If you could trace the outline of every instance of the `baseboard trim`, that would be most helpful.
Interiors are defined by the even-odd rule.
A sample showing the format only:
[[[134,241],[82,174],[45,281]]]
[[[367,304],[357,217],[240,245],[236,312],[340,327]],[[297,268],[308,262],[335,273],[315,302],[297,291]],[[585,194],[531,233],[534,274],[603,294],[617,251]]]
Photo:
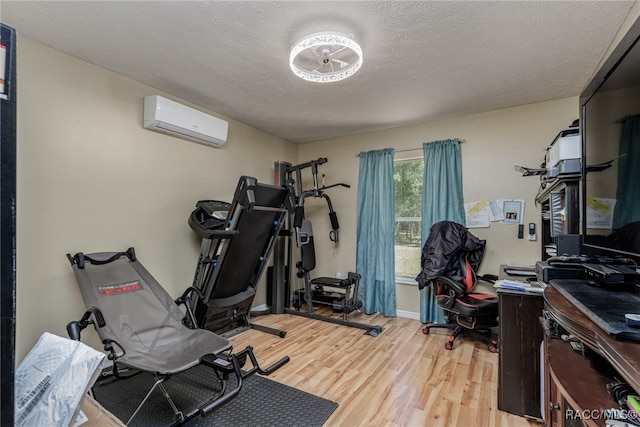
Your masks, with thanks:
[[[415,320],[420,320],[420,313],[407,311],[403,310],[396,310],[396,313],[397,317],[407,318]]]
[[[416,320],[420,320],[420,313],[403,310],[396,310],[396,316],[399,317],[411,319]],[[254,307],[253,306],[251,311],[259,312],[264,311],[269,309],[269,306],[266,304],[262,304]]]
[[[258,306],[256,306],[251,308],[251,311],[254,311],[259,312],[264,311],[269,309],[269,306],[266,304],[262,304]]]

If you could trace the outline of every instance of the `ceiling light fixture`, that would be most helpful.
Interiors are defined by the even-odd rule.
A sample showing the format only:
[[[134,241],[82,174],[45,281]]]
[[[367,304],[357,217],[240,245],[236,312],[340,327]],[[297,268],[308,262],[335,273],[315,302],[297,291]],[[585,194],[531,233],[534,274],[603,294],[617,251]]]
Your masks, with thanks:
[[[323,83],[334,82],[348,78],[358,71],[362,64],[363,60],[362,50],[358,43],[345,35],[333,32],[322,32],[309,35],[301,40],[292,47],[289,60],[291,69],[295,75],[307,81]]]

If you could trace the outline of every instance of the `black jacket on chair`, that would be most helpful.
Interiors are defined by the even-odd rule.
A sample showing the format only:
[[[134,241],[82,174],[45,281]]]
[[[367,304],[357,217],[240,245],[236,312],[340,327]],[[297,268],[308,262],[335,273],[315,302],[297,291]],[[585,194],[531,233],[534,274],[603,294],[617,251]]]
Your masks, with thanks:
[[[468,253],[468,261],[475,272],[478,268],[484,253],[486,241],[479,239],[468,231],[466,227],[452,221],[443,221],[435,224],[431,227],[429,236],[422,250],[421,261],[422,270],[415,279],[418,283],[420,289],[430,285],[435,278],[443,276],[459,282],[463,276],[459,259],[461,253]]]
[[[432,285],[435,301],[445,312],[446,324],[428,323],[423,328],[423,334],[428,334],[431,328],[445,328],[453,331],[445,345],[446,350],[451,350],[458,334],[472,334],[488,343],[488,351],[497,352],[497,341],[492,338],[492,328],[498,325],[498,298],[492,293],[473,293],[478,278],[476,274],[484,253],[486,242],[474,236],[463,225],[449,221],[435,223],[431,228],[429,236],[423,248],[421,261],[422,271],[416,278],[420,289]]]

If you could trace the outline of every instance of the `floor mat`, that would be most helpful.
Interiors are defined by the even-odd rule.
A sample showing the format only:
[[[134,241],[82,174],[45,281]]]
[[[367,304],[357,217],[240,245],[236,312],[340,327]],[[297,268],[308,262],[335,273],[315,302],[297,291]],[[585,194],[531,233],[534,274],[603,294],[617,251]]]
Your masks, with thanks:
[[[232,427],[239,426],[278,427],[282,426],[321,427],[337,407],[336,403],[257,375],[245,379],[242,389],[236,398],[204,418],[197,415],[183,425],[190,427]],[[144,373],[126,380],[99,382],[93,388],[96,400],[117,417],[126,423],[136,407],[153,384],[153,378],[150,374]],[[201,366],[197,366],[166,381],[165,387],[177,406],[187,414],[205,402],[207,398],[219,393],[220,389],[212,369]],[[168,425],[172,424],[175,420],[171,407],[160,391],[156,389],[130,425],[142,427]],[[231,378],[227,385],[228,391],[235,386],[235,378]]]

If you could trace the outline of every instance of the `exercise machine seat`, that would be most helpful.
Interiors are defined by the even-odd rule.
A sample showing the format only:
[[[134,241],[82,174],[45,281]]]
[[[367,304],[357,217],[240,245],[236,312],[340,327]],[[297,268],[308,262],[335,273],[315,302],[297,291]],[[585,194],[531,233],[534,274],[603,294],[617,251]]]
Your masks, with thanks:
[[[265,370],[259,367],[250,346],[237,353],[232,353],[232,342],[206,329],[188,327],[193,321],[185,322],[185,317],[194,319],[188,295],[197,290],[189,287],[183,295],[174,301],[137,258],[133,247],[123,252],[78,253],[73,256],[67,255],[72,267],[87,310],[82,318],[67,325],[67,331],[71,339],[79,340],[83,329],[90,325],[94,326],[112,363],[112,373],[116,379],[125,380],[122,371],[142,371],[152,373],[156,381],[138,407],[130,417],[128,423],[134,418],[154,390],[159,387],[174,411],[177,423],[181,423],[199,414],[204,416],[238,395],[245,377],[257,372],[264,375],[269,374],[289,361],[287,356]],[[235,387],[223,395],[214,395],[193,410],[185,411],[178,409],[162,384],[173,376],[180,374],[197,365],[203,365],[213,369],[221,383],[232,373],[237,379]],[[253,369],[241,371],[248,355],[254,365]],[[180,308],[181,304],[185,305],[186,316]]]

